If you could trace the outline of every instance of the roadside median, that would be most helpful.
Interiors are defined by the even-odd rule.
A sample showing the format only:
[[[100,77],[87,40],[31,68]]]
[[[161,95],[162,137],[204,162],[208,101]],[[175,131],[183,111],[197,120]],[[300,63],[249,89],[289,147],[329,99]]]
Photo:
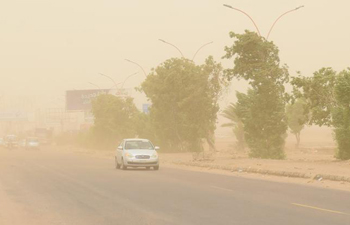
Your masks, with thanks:
[[[307,154],[303,154],[303,157],[292,157],[292,159],[284,160],[251,159],[247,157],[234,157],[223,154],[219,154],[214,157],[214,159],[201,161],[193,160],[190,154],[182,153],[163,153],[162,158],[165,163],[176,165],[189,167],[204,168],[210,170],[220,170],[243,174],[245,173],[265,175],[269,175],[279,177],[283,177],[298,178],[321,181],[326,180],[344,182],[350,183],[350,161],[343,161],[335,160],[331,157],[327,156],[327,159],[323,158],[326,156],[320,157],[311,157]],[[313,158],[313,160],[308,159]]]

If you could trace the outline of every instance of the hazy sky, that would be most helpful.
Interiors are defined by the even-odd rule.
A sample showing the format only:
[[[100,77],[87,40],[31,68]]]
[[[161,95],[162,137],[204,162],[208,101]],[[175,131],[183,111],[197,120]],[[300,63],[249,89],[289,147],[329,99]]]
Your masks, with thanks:
[[[289,65],[291,75],[298,69],[306,76],[324,66],[330,66],[340,70],[350,66],[350,32],[349,28],[350,16],[349,10],[350,4],[348,0],[283,0],[235,0],[220,1],[216,0],[94,0],[14,0],[8,1],[0,0],[0,95],[7,97],[12,96],[24,96],[28,99],[34,96],[42,102],[62,102],[65,89],[82,89],[95,88],[87,82],[92,82],[103,88],[108,88],[113,84],[106,78],[97,74],[101,72],[112,76],[119,83],[130,74],[140,70],[138,75],[127,81],[124,87],[133,87],[139,85],[144,78],[142,71],[132,64],[125,62],[124,57],[136,61],[148,71],[169,57],[180,56],[176,50],[158,41],[159,37],[178,46],[187,57],[191,58],[197,49],[204,43],[214,41],[197,55],[196,62],[200,63],[210,54],[220,61],[224,53],[224,46],[233,43],[228,36],[229,31],[242,32],[246,29],[255,30],[250,20],[239,12],[223,7],[224,2],[248,12],[254,19],[265,37],[273,22],[281,13],[301,5],[306,7],[284,17],[275,27],[270,37],[279,47],[281,52],[281,60]],[[225,67],[232,66],[232,61],[222,60]],[[234,81],[232,91],[237,90],[238,84]],[[138,97],[139,102],[145,101]]]

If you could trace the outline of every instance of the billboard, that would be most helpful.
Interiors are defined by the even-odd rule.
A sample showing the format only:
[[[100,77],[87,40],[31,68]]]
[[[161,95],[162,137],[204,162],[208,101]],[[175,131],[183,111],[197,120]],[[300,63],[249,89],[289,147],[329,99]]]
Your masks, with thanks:
[[[102,94],[108,94],[109,90],[110,89],[92,89],[88,90],[72,90],[66,91],[66,110],[79,110],[86,111],[91,110],[92,106],[91,103],[93,99]]]

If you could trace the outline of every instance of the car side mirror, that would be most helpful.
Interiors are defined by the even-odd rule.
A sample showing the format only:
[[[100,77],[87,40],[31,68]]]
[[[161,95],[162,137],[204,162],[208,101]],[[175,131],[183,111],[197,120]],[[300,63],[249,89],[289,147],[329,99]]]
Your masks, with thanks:
[[[155,150],[159,150],[160,148],[161,147],[155,146]]]
[[[123,147],[122,146],[118,146],[118,150],[123,150]]]

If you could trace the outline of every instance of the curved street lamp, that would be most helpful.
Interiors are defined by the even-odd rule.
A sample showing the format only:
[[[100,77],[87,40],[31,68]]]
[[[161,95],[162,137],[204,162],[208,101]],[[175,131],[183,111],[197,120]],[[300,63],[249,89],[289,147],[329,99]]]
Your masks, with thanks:
[[[288,11],[279,16],[274,22],[271,27],[266,38],[267,41],[269,37],[269,36],[275,25],[279,20],[280,19],[287,14],[288,14],[292,12],[297,11],[299,9],[304,7],[304,5],[303,5]],[[244,11],[226,4],[222,5],[228,8],[236,10],[246,15],[253,23],[259,35],[260,37],[261,35],[259,29],[255,22],[250,15],[245,12]]]
[[[137,72],[136,72],[132,74],[126,77],[126,78],[122,83],[121,89],[122,89],[126,81],[131,77],[139,73]]]
[[[147,76],[147,75],[143,67],[139,64],[135,62],[128,59],[124,59],[128,62],[136,65],[140,68],[141,68],[141,69],[143,72],[146,78]]]
[[[168,44],[172,46],[178,50],[182,57],[183,58],[185,58],[181,50],[176,46],[170,43],[165,41],[162,39],[157,39],[160,41],[164,43]],[[206,43],[201,46],[195,53],[192,58],[192,62],[193,61],[199,51],[206,46],[213,43],[213,41]]]
[[[100,75],[106,77],[111,80],[114,84],[114,86],[113,87],[118,85],[114,80],[114,79],[107,75],[100,73],[99,72]]]
[[[244,14],[251,20],[255,27],[259,35],[260,37],[261,35],[260,31],[259,29],[255,22],[250,15],[242,10],[241,10],[237,8],[232,7],[231,5],[223,4],[223,6],[224,6],[231,9],[238,11]]]
[[[101,89],[99,86],[91,82],[87,82],[90,84],[98,88],[99,89]]]
[[[287,14],[298,10],[299,9],[304,7],[304,5],[300,6],[294,9],[288,11],[279,16],[274,22],[269,31],[266,39],[268,40],[269,37],[271,32],[273,29],[275,25],[279,20],[281,18]]]
[[[127,80],[131,77],[139,73],[137,72],[134,73],[126,77],[123,82],[116,83],[113,78],[109,76],[101,73],[99,74],[108,78],[112,81],[113,81],[114,85],[108,89],[110,90],[115,87],[118,88],[118,85],[122,84],[121,88],[123,88],[124,85]],[[95,86],[99,88],[100,90],[99,86],[93,83],[89,82],[90,84]]]
[[[213,43],[213,41],[209,42],[205,44],[202,45],[195,53],[192,58],[192,60],[193,62],[198,52],[203,48],[208,45]]]
[[[183,54],[179,48],[173,44],[170,43],[162,39],[157,39],[160,41],[171,46],[172,46],[177,49],[183,58],[185,58]]]

